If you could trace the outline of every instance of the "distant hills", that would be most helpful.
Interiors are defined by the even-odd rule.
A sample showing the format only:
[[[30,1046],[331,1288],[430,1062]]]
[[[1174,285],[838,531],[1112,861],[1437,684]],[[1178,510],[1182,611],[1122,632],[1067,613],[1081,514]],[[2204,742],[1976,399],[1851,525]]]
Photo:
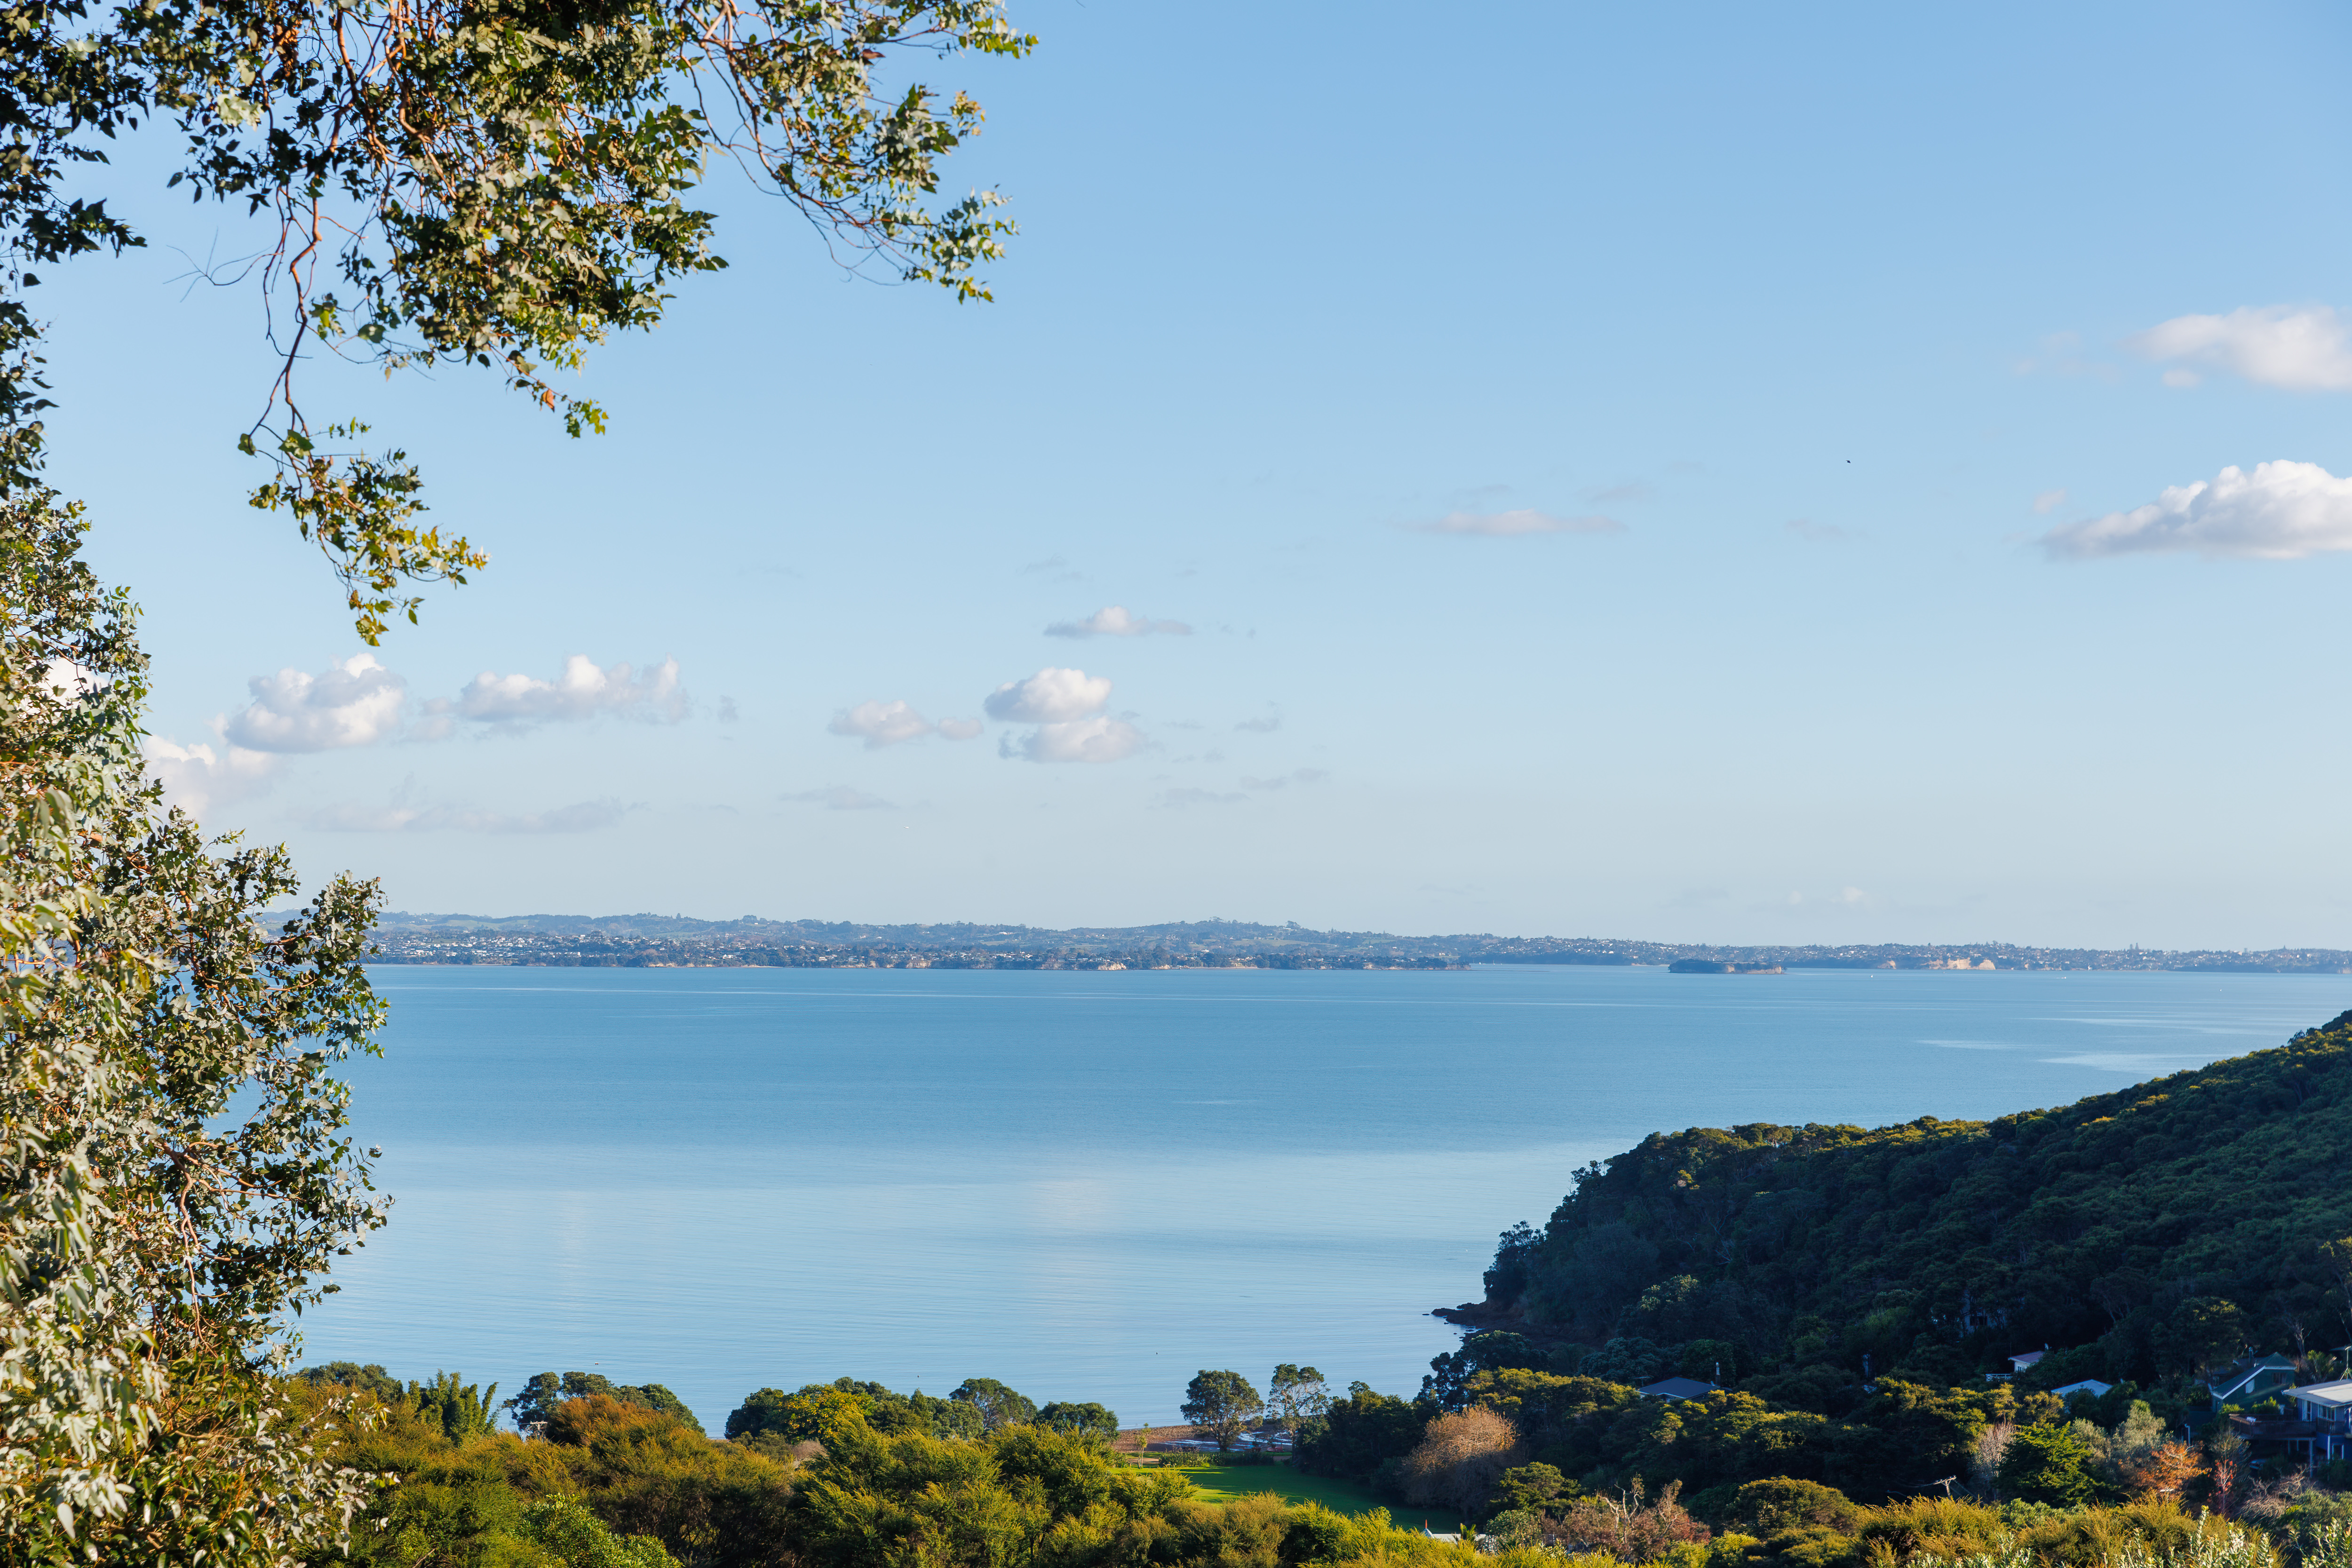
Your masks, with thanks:
[[[1620,939],[1497,936],[1489,933],[1414,936],[1211,920],[1141,926],[1055,929],[971,923],[882,925],[746,917],[723,922],[663,914],[478,916],[467,914],[393,912],[381,920],[379,963],[625,966],[1077,968],[1125,967],[1451,968],[1477,963],[1683,966],[1750,972],[1812,968],[2041,969],[2352,973],[2352,951],[2306,948],[2250,952],[2032,948],[2005,943],[1747,946],[1664,943]]]

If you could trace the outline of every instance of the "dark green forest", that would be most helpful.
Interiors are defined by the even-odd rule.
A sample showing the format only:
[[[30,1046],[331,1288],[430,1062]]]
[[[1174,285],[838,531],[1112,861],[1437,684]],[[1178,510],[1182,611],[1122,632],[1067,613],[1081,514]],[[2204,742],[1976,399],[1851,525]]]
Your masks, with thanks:
[[[1972,1382],[2021,1351],[2056,1349],[2027,1382],[2047,1387],[2089,1376],[2155,1385],[2259,1350],[2296,1354],[2352,1341],[2346,1255],[2329,1245],[2352,1232],[2352,1012],[2285,1045],[2050,1110],[2028,1110],[1985,1122],[1920,1120],[1891,1128],[1754,1124],[1653,1134],[1634,1149],[1584,1169],[1547,1225],[1506,1232],[1486,1280],[1486,1300],[1460,1316],[1528,1340],[1482,1364],[1528,1364],[1636,1382],[1675,1372],[1790,1394],[1802,1384],[1851,1387],[1886,1373],[1939,1384]],[[1475,1355],[1436,1369],[1434,1394],[1481,1370]]]

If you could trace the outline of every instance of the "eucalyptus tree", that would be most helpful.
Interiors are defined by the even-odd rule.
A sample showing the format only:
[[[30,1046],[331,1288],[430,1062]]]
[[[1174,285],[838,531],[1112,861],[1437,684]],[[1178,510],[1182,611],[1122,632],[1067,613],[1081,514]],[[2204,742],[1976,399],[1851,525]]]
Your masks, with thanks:
[[[803,216],[844,259],[986,299],[979,268],[1000,256],[1012,227],[993,190],[942,198],[940,161],[982,125],[976,100],[915,82],[886,86],[878,74],[908,53],[1022,56],[1034,46],[993,0],[30,0],[0,9],[0,247],[13,263],[1,333],[0,412],[23,447],[40,393],[27,347],[37,331],[22,296],[36,267],[145,242],[93,189],[113,142],[162,122],[182,143],[170,184],[257,216],[270,238],[222,278],[252,285],[266,303],[276,368],[237,443],[271,469],[251,493],[255,506],[286,511],[341,578],[359,631],[373,643],[394,613],[415,618],[418,583],[463,579],[488,561],[473,542],[422,524],[421,475],[398,449],[372,456],[352,419],[313,420],[298,372],[319,351],[393,371],[459,364],[486,368],[580,434],[604,426],[605,410],[551,381],[614,331],[655,326],[678,278],[727,265],[712,247],[715,216],[688,199],[711,162],[731,162]]]
[[[253,918],[297,891],[285,853],[205,839],[142,773],[137,721],[147,681],[125,597],[103,592],[79,555],[83,520],[34,485],[0,496],[0,831],[7,868],[0,888],[0,1561],[273,1563],[350,1518],[358,1481],[319,1458],[261,1371],[287,1319],[333,1290],[329,1267],[384,1216],[364,1158],[343,1134],[347,1092],[332,1068],[368,1040],[382,1016],[361,968],[376,896],[373,887],[338,878],[274,934]]]
[[[1292,1363],[1279,1363],[1273,1372],[1267,1392],[1267,1403],[1286,1436],[1295,1443],[1300,1427],[1308,1421],[1327,1415],[1332,1402],[1327,1381],[1316,1367]]]
[[[302,368],[323,353],[390,372],[463,365],[487,370],[582,434],[604,426],[604,409],[553,384],[612,332],[656,325],[677,279],[719,268],[714,217],[689,200],[709,164],[730,161],[804,216],[844,260],[985,299],[980,273],[1012,231],[992,192],[941,196],[940,161],[982,123],[977,102],[901,79],[898,61],[920,53],[1022,56],[1032,47],[992,0],[33,0],[0,6],[0,1562],[285,1563],[331,1547],[364,1483],[322,1460],[273,1379],[292,1319],[332,1289],[331,1267],[385,1218],[365,1155],[352,1146],[338,1064],[371,1043],[383,1013],[362,970],[379,896],[373,884],[337,878],[273,932],[256,918],[299,891],[285,853],[214,838],[163,802],[140,757],[147,673],[127,595],[102,588],[79,554],[88,521],[42,479],[47,366],[29,292],[53,266],[146,242],[110,205],[108,150],[137,135],[177,147],[171,185],[243,210],[272,237],[215,281],[250,286],[264,305],[274,368],[232,438],[262,467],[249,496],[323,552],[363,638],[417,614],[422,586],[481,569],[483,549],[425,522],[422,474],[349,417],[315,416]]]

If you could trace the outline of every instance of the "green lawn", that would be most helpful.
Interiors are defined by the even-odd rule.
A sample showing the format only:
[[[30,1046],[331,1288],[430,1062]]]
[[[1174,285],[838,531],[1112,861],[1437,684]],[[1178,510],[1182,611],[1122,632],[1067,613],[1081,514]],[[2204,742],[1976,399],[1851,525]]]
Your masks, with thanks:
[[[1342,1480],[1302,1474],[1285,1464],[1228,1468],[1186,1468],[1179,1471],[1207,1500],[1220,1503],[1255,1493],[1273,1492],[1290,1503],[1314,1501],[1344,1515],[1355,1515],[1389,1505],[1369,1489]]]

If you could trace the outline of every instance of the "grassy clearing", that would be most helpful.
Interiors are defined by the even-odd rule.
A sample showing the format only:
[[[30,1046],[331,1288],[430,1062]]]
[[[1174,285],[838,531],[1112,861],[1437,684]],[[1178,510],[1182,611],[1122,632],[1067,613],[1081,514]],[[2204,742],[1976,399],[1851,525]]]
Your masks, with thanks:
[[[1221,1503],[1256,1493],[1272,1492],[1290,1503],[1314,1501],[1343,1515],[1355,1516],[1388,1505],[1370,1489],[1341,1480],[1299,1473],[1284,1463],[1271,1466],[1185,1468],[1178,1471],[1209,1501]]]

